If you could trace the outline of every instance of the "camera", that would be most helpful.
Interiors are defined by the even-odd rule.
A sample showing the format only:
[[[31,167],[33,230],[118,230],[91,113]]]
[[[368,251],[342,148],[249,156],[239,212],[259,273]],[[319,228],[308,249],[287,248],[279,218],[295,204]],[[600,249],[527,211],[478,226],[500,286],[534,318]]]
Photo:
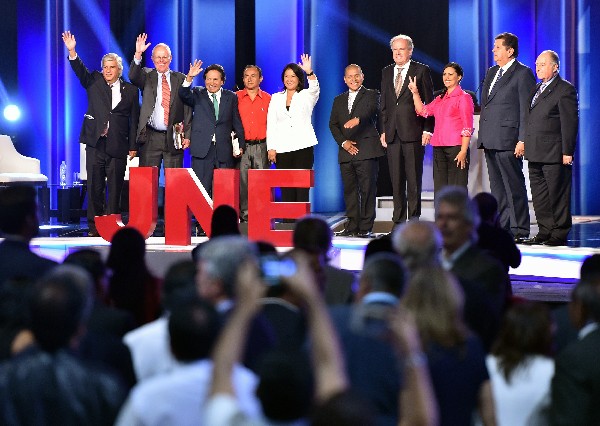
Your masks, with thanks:
[[[282,278],[293,276],[296,272],[297,268],[293,259],[288,257],[280,258],[276,255],[267,255],[260,258],[260,267],[263,279],[267,285],[272,286],[282,284],[281,279]]]

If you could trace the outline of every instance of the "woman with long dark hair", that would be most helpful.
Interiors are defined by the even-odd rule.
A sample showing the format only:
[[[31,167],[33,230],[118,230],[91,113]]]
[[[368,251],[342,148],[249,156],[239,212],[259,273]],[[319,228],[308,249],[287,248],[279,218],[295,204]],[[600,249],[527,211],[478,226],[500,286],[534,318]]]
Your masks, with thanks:
[[[461,88],[460,83],[463,77],[463,71],[461,66],[454,62],[450,62],[444,68],[443,75],[444,91],[429,104],[424,105],[420,97],[416,83],[416,77],[410,79],[408,87],[413,95],[413,100],[417,114],[424,117],[435,116],[435,125],[431,143],[433,147],[433,163],[434,193],[438,192],[443,186],[452,185],[467,187],[469,164],[469,143],[474,129],[473,124],[474,105],[472,97]]]
[[[300,64],[290,63],[285,66],[282,73],[282,81],[284,85],[284,90],[273,94],[270,103],[267,118],[267,145],[269,162],[276,164],[278,169],[312,169],[314,162],[314,147],[318,142],[311,120],[312,112],[319,98],[320,90],[319,83],[313,70],[311,57],[307,54],[302,54]],[[282,202],[309,202],[309,188],[281,188]],[[304,79],[305,73],[308,80],[308,88],[305,89]]]

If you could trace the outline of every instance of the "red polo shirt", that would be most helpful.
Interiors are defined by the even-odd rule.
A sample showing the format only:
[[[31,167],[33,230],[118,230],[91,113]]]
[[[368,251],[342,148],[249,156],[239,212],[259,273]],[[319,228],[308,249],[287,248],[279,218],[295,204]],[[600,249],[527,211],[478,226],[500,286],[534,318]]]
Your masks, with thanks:
[[[271,95],[259,89],[256,96],[253,101],[248,94],[245,88],[236,92],[238,99],[238,107],[244,129],[245,137],[246,140],[260,140],[266,138],[267,115],[269,104],[271,99]]]

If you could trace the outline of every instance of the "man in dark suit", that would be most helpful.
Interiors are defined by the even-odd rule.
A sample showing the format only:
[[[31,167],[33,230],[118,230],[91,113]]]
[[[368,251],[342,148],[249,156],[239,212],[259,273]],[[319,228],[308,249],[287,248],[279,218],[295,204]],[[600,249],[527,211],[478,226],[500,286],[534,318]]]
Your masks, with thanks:
[[[88,206],[87,212],[89,232],[89,236],[98,236],[95,226],[95,216],[120,213],[120,201],[127,161],[127,155],[134,158],[137,154],[136,141],[136,133],[139,116],[139,97],[137,88],[121,78],[123,67],[121,58],[113,53],[106,54],[102,59],[102,73],[97,71],[89,72],[75,51],[76,39],[68,30],[61,35],[69,53],[69,62],[81,84],[87,90],[88,106],[80,135],[80,143],[86,144],[86,159]],[[108,185],[108,206],[104,204],[106,187],[105,179]]]
[[[172,58],[169,46],[163,43],[157,44],[152,51],[152,58],[155,68],[141,67],[142,54],[151,44],[146,44],[147,34],[139,34],[136,40],[136,52],[130,66],[129,77],[132,83],[142,91],[143,98],[137,132],[137,140],[140,145],[140,166],[155,166],[160,168],[162,160],[165,168],[183,167],[183,149],[189,147],[191,131],[192,109],[183,103],[178,95],[178,91],[185,78],[184,74],[169,69]],[[178,138],[174,138],[175,133],[184,134]]]
[[[193,108],[193,117],[190,150],[192,157],[192,168],[207,192],[212,198],[213,170],[219,168],[235,168],[235,158],[240,158],[245,148],[245,140],[244,131],[239,112],[237,95],[233,92],[222,88],[226,78],[224,69],[221,65],[215,64],[208,66],[203,74],[206,87],[191,87],[191,82],[202,70],[202,61],[196,60],[191,66],[185,80],[179,90],[179,95],[185,104]],[[232,131],[237,135],[239,146],[239,151],[233,153],[232,142]]]
[[[480,123],[478,138],[480,149],[484,149],[492,193],[498,202],[501,226],[511,232],[516,242],[521,242],[529,236],[530,224],[528,201],[523,170],[523,142],[525,138],[525,114],[529,107],[530,93],[536,82],[531,69],[516,60],[518,53],[518,38],[512,33],[503,33],[496,36],[493,49],[494,59],[497,64],[488,70],[483,84]]]
[[[0,190],[0,232],[4,239],[0,244],[0,288],[8,279],[27,279],[34,280],[39,278],[57,264],[53,261],[39,256],[31,251],[28,243],[38,234],[39,228],[38,214],[35,189],[30,186],[18,185],[20,186],[11,186]]]
[[[441,233],[443,249],[441,255],[442,266],[453,273],[457,277],[465,295],[464,314],[465,320],[469,326],[482,340],[488,351],[497,333],[507,300],[511,293],[510,281],[507,271],[499,261],[489,255],[475,244],[476,232],[480,220],[476,205],[469,197],[465,188],[454,186],[447,186],[436,195],[435,204],[435,222]]]
[[[577,92],[573,85],[559,76],[559,58],[555,51],[548,50],[541,53],[536,60],[536,73],[541,82],[530,94],[529,107],[526,112],[525,156],[529,162],[529,173],[533,204],[539,228],[538,234],[524,243],[533,244],[545,244],[551,246],[566,245],[568,234],[572,226],[571,208],[571,189],[573,156],[575,151],[578,129],[578,105]]]
[[[433,117],[426,118],[416,115],[411,91],[407,89],[409,78],[416,78],[419,93],[424,103],[430,103],[433,98],[433,85],[428,66],[411,60],[414,45],[411,38],[405,35],[398,35],[389,40],[395,63],[384,68],[382,72],[380,112],[381,145],[387,148],[387,156],[392,185],[394,206],[393,219],[395,225],[411,219],[418,219],[421,214],[421,197],[424,151],[424,146],[429,143],[433,129]]]
[[[577,340],[569,345],[556,357],[555,373],[552,384],[551,425],[596,425],[600,424],[600,367],[597,356],[600,352],[600,281],[597,276],[590,279],[582,279],[573,290],[571,304],[569,309],[572,322],[579,330]]]
[[[375,210],[377,186],[377,181],[379,166],[378,158],[386,154],[379,142],[379,136],[376,126],[376,117],[378,109],[378,95],[377,91],[363,87],[364,76],[361,69],[358,65],[352,64],[345,68],[344,80],[349,90],[336,97],[333,104],[329,124],[330,130],[339,147],[338,157],[344,189],[344,197],[348,221],[344,230],[336,235],[341,236],[357,236],[368,238],[372,236],[372,229],[375,218]]]

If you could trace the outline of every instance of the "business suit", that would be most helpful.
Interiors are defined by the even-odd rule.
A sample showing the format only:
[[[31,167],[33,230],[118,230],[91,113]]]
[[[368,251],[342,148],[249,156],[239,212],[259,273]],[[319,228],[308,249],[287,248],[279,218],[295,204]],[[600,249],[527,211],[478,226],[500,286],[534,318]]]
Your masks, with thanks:
[[[334,100],[330,116],[329,127],[334,139],[339,147],[338,158],[344,190],[344,199],[346,206],[346,215],[348,219],[346,230],[353,233],[358,232],[362,233],[371,232],[375,218],[375,210],[378,170],[379,166],[378,158],[386,154],[379,140],[379,134],[376,128],[376,118],[379,105],[378,93],[374,90],[367,89],[363,86],[358,91],[352,105],[351,111],[348,110],[349,91],[340,94]],[[347,141],[356,142],[357,154],[353,156],[341,146]],[[352,128],[344,128],[344,124],[353,118],[359,118],[359,124]]]
[[[523,160],[514,156],[516,144],[525,139],[525,115],[528,108],[529,95],[535,84],[535,79],[530,68],[515,60],[498,81],[494,83],[499,66],[493,66],[487,71],[482,91],[480,123],[478,139],[480,149],[484,149],[492,193],[498,202],[501,226],[511,232],[514,237],[528,237],[530,230],[530,221],[527,194],[523,172]]]
[[[155,68],[142,67],[133,60],[130,65],[129,78],[133,84],[142,91],[143,98],[137,132],[137,140],[140,145],[140,166],[153,166],[160,167],[162,159],[165,168],[183,167],[183,149],[177,149],[174,144],[173,135],[173,124],[184,122],[184,139],[190,139],[192,118],[192,108],[184,104],[178,94],[179,88],[185,79],[185,74],[169,70],[170,94],[169,115],[165,133],[154,131],[149,122],[157,102],[157,93],[160,75]]]
[[[245,149],[245,141],[244,132],[238,109],[237,95],[232,91],[221,89],[221,96],[219,104],[219,116],[217,121],[213,104],[206,87],[200,87],[180,86],[179,95],[184,103],[193,108],[193,114],[190,150],[192,157],[192,168],[210,196],[212,195],[213,170],[217,168],[234,168],[235,162],[232,149],[231,132],[235,132],[238,138],[240,149]]]
[[[136,134],[139,115],[138,91],[136,87],[119,77],[121,101],[112,109],[112,94],[111,89],[100,72],[96,71],[90,72],[85,66],[79,56],[68,60],[81,84],[87,91],[88,104],[81,131],[79,141],[86,146],[86,159],[88,206],[87,213],[89,229],[95,232],[94,217],[106,214],[120,214],[120,200],[126,168],[127,156],[130,151],[136,151]],[[104,206],[105,188],[105,178],[108,186],[108,206]],[[107,136],[102,136],[108,127]]]
[[[408,219],[417,218],[421,216],[421,200],[424,148],[421,143],[423,131],[433,133],[433,119],[420,117],[416,114],[412,96],[408,86],[410,78],[416,78],[418,90],[422,100],[426,104],[433,100],[433,85],[428,66],[411,60],[399,94],[396,96],[394,85],[394,72],[395,64],[389,65],[382,70],[380,110],[380,130],[385,133],[385,140],[387,144],[387,157],[392,184],[394,208],[392,221],[396,224],[404,222]]]
[[[600,329],[595,329],[581,339],[570,344],[556,357],[555,372],[552,385],[551,425],[596,425],[600,424],[600,380],[600,365],[598,361],[598,353],[600,353]]]
[[[531,102],[541,83],[531,92],[529,98],[530,106],[526,112],[527,129],[525,139],[525,155],[529,162],[529,172],[533,204],[539,228],[538,236],[539,240],[548,240],[552,238],[554,242],[566,244],[567,237],[572,225],[572,220],[570,207],[572,166],[563,164],[563,155],[573,156],[575,150],[578,130],[578,106],[577,93],[574,86],[557,75],[531,105]]]

